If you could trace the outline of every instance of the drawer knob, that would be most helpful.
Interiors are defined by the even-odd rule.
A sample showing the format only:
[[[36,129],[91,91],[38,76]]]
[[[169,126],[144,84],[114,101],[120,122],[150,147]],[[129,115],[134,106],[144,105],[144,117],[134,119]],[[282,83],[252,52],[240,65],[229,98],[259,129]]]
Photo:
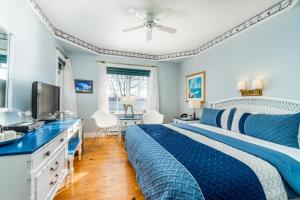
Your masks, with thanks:
[[[62,138],[61,137],[60,142],[64,142],[64,138]]]
[[[55,163],[55,167],[51,167],[50,170],[51,171],[53,172],[57,170],[59,166],[59,162],[57,160]]]
[[[44,155],[48,157],[50,156],[51,152],[49,151],[47,151]]]
[[[58,180],[58,176],[59,177],[57,173],[55,176],[55,181],[51,181],[50,184],[51,186],[56,184]]]

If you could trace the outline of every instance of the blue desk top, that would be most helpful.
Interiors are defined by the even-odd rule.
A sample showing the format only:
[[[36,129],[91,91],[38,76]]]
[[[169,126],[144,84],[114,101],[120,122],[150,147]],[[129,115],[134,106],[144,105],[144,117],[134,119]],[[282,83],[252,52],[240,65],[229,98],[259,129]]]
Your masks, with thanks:
[[[34,152],[49,142],[54,138],[66,130],[72,125],[77,122],[81,120],[79,119],[67,119],[69,120],[64,120],[47,123],[41,128],[32,132],[27,133],[20,141],[6,145],[2,146],[0,146],[0,156],[20,155],[23,154],[30,154]]]

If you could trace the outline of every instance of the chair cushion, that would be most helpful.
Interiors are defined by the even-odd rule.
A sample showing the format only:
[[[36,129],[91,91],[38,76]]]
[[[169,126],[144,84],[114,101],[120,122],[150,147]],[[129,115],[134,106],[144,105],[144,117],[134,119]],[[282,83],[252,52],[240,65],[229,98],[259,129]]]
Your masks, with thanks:
[[[70,155],[74,155],[76,153],[78,145],[79,145],[80,141],[79,137],[73,137],[69,140],[68,145],[68,154]]]
[[[201,115],[200,123],[203,124],[217,127],[221,127],[221,116],[224,111],[225,110],[214,109],[208,108],[204,108],[202,112],[202,117]]]
[[[295,114],[283,115],[277,115],[255,114],[251,115],[246,119],[245,124],[245,134],[251,136],[262,139],[279,144],[295,148],[299,148],[299,132],[300,116],[300,112]]]

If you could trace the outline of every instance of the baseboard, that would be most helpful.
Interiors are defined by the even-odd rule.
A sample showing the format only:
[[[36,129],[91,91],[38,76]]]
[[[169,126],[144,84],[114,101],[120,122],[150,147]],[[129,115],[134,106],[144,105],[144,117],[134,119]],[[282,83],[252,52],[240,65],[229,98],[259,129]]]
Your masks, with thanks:
[[[97,133],[98,132],[84,132],[83,134],[83,138],[92,138],[96,137]],[[110,132],[109,136],[110,135],[118,135],[118,132]],[[104,134],[102,133],[97,137],[104,137]]]
[[[83,138],[94,138],[95,137],[97,133],[95,132],[86,132],[83,134]],[[99,136],[102,137],[102,136],[103,135]]]

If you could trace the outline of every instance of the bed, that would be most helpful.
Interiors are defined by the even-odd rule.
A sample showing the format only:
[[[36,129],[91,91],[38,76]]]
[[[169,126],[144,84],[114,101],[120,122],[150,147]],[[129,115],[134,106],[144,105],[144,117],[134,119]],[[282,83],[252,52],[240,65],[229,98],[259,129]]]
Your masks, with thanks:
[[[233,199],[249,199],[257,200],[262,199],[273,200],[298,199],[300,192],[300,149],[240,133],[222,128],[199,123],[190,125],[184,124],[144,125],[134,125],[129,127],[126,136],[126,148],[129,160],[135,170],[138,183],[146,199],[199,199],[204,200]],[[211,109],[237,109],[244,112],[251,113],[255,116],[261,114],[276,115],[281,116],[300,112],[300,101],[262,97],[244,97],[225,100],[208,104]]]

